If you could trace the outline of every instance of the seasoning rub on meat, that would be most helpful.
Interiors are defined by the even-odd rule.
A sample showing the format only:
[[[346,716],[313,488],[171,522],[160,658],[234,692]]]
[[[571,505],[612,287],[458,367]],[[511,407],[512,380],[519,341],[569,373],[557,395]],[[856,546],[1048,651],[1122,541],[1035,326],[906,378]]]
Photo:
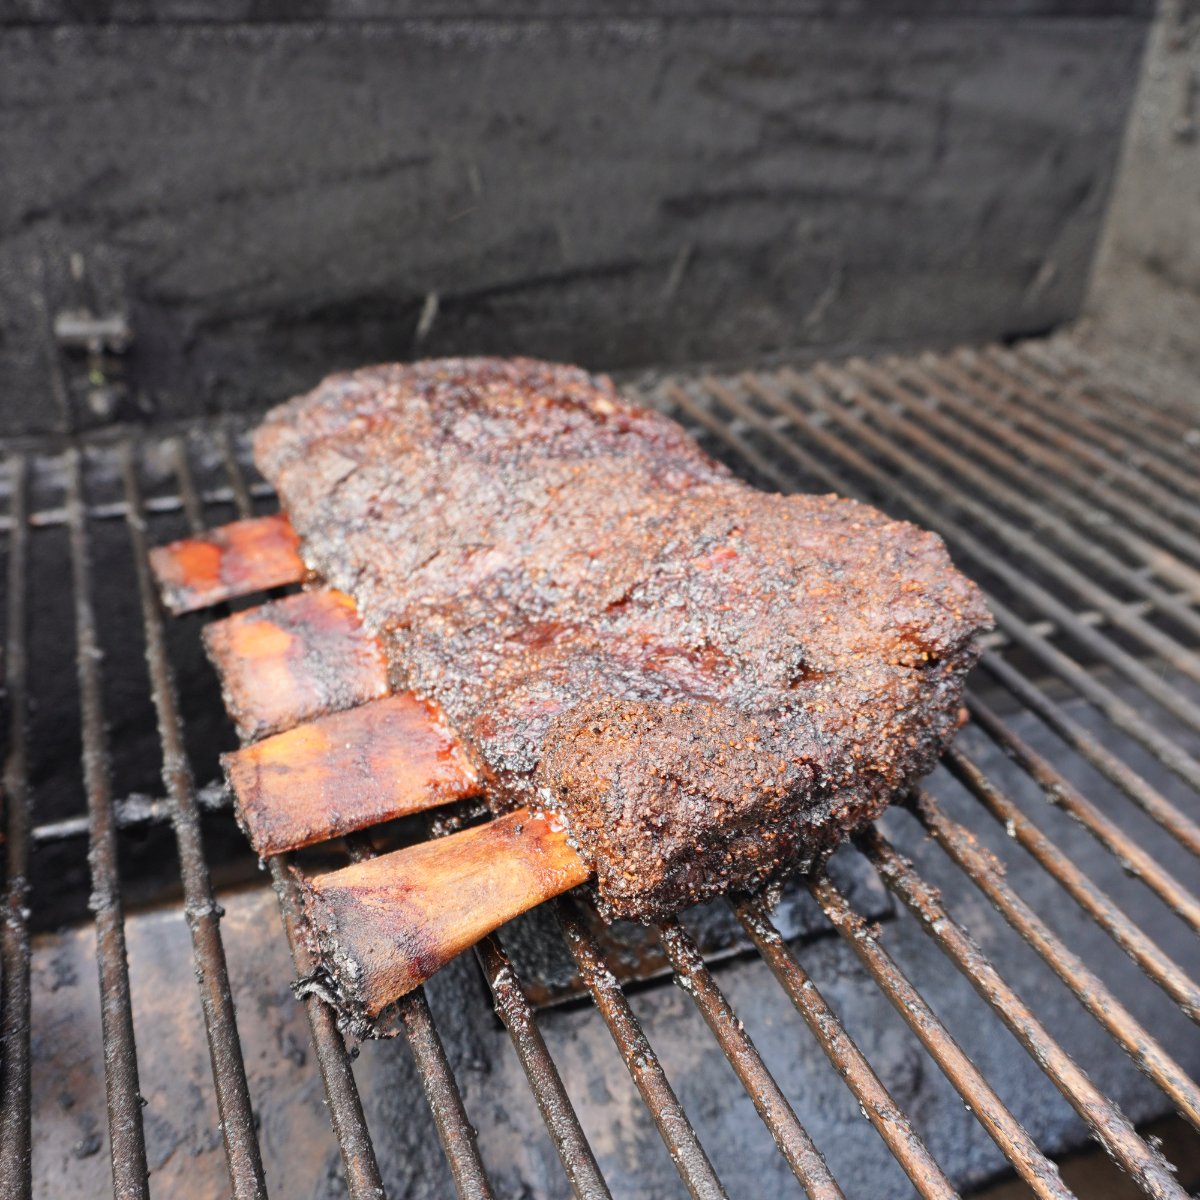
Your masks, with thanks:
[[[765,494],[736,479],[666,417],[622,400],[608,381],[573,368],[527,360],[459,359],[370,368],[334,377],[271,413],[256,434],[255,457],[299,535],[301,558],[314,573],[353,599],[366,627],[381,642],[393,682],[437,703],[470,754],[493,809],[553,809],[594,876],[604,914],[651,920],[725,890],[757,887],[828,849],[931,767],[956,727],[962,681],[990,618],[977,588],[954,569],[940,538],[857,503],[831,496]]]

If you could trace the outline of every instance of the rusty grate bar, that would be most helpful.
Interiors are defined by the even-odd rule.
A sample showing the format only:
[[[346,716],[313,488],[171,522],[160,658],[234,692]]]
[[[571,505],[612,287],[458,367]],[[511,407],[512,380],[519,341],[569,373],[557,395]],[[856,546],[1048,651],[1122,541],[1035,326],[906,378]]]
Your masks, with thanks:
[[[1200,988],[1131,921],[1112,902],[1019,808],[992,783],[970,757],[957,747],[952,747],[946,758],[946,767],[1023,848],[1027,850],[1076,902],[1125,952],[1145,973],[1162,987],[1191,1019],[1200,1021]]]
[[[1195,449],[1200,446],[1200,421],[1156,405],[1150,396],[1132,394],[1127,383],[1115,386],[1110,383],[1101,394],[1092,381],[1104,371],[1093,357],[1065,339],[1052,339],[1046,342],[1028,342],[1015,347],[1011,355],[1012,364],[1031,373],[1040,388],[1052,395],[1064,395],[1072,405],[1080,399],[1100,422],[1126,435],[1150,451],[1153,457],[1166,456],[1189,470],[1194,468]]]
[[[857,841],[889,887],[905,904],[934,940],[999,1016],[1088,1125],[1094,1137],[1149,1196],[1186,1200],[1186,1194],[1175,1180],[1173,1170],[1157,1149],[1142,1139],[1114,1103],[1101,1093],[1048,1032],[1014,990],[1006,983],[970,936],[948,915],[938,895],[890,845],[874,827],[859,835]]]
[[[174,806],[172,821],[178,846],[185,910],[192,942],[232,1192],[236,1200],[259,1200],[267,1195],[257,1135],[219,925],[220,911],[215,900],[205,857],[190,765],[186,754],[172,666],[168,658],[163,619],[149,565],[145,514],[142,506],[133,445],[126,442],[121,457],[127,523],[133,551],[143,622],[147,661],[163,756],[163,781]]]
[[[1067,429],[1106,449],[1120,460],[1151,476],[1156,476],[1162,484],[1184,494],[1191,493],[1200,501],[1200,487],[1193,467],[1172,464],[1179,447],[1152,440],[1148,445],[1143,439],[1142,420],[1126,418],[1117,428],[1112,428],[1112,412],[1076,392],[1071,397]],[[975,355],[977,360],[991,365],[993,378],[1013,378],[1023,381],[1022,398],[1043,417],[1062,427],[1064,423],[1062,406],[1055,402],[1055,392],[1061,392],[1061,385],[1047,393],[1048,377],[1033,364],[1024,360],[1009,349],[997,346],[984,348]]]
[[[102,1033],[106,1047],[105,1076],[114,1196],[122,1200],[145,1200],[150,1194],[122,907],[120,896],[116,835],[102,693],[99,644],[91,598],[91,567],[86,525],[84,486],[80,453],[76,448],[67,455],[67,503],[76,627],[76,651],[81,710],[84,779],[89,821],[90,908],[96,923],[96,952],[100,986]]]
[[[1182,525],[1200,529],[1200,511],[1179,493],[1191,491],[1195,485],[1194,475],[1179,476],[1160,461],[1156,470],[1169,474],[1169,483],[1155,480],[1152,473],[1126,460],[1129,448],[1125,441],[1088,423],[1086,417],[1070,421],[1070,428],[1064,428],[1062,415],[1047,407],[1043,397],[1012,372],[1003,369],[988,355],[961,349],[953,356],[956,362],[990,388],[995,400],[993,406],[1017,424],[1033,430],[1080,464],[1118,480],[1125,486],[1143,495],[1156,511],[1169,513]]]
[[[493,997],[495,1011],[507,1029],[574,1194],[582,1200],[608,1200],[611,1195],[539,1028],[532,1007],[498,938],[489,934],[475,949],[479,964]]]
[[[1043,474],[1029,464],[1039,463],[1040,445],[996,418],[988,410],[965,398],[928,370],[906,360],[888,360],[871,374],[873,379],[881,376],[892,381],[891,395],[901,400],[908,416],[932,425],[941,433],[967,448],[971,455],[983,458],[994,464],[1002,475],[1036,491],[1065,512],[1080,528],[1129,554],[1135,561],[1174,579],[1177,584],[1194,592],[1200,583],[1196,571],[1153,539],[1154,523],[1141,533],[1134,531],[1141,518],[1124,510],[1125,498],[1107,488],[1080,490],[1077,482],[1069,484],[1057,470]]]
[[[843,1195],[820,1152],[799,1120],[707,968],[697,947],[677,918],[660,927],[660,938],[678,982],[692,997],[726,1057],[730,1062],[783,1155],[812,1200],[839,1200]]]
[[[1030,460],[1037,462],[1075,488],[1079,494],[1096,499],[1113,515],[1126,520],[1156,541],[1164,542],[1194,566],[1200,561],[1200,542],[1185,530],[1177,527],[1160,512],[1143,501],[1118,491],[1107,482],[1107,463],[1094,457],[1086,467],[1069,453],[1074,443],[1070,438],[1050,436],[1051,446],[1025,433],[1009,419],[1022,411],[1001,402],[995,389],[947,359],[926,355],[920,358],[920,368],[906,367],[905,374],[927,372],[962,397],[955,411],[991,431]]]
[[[1199,670],[1200,662],[1189,649],[1164,638],[1161,632],[1141,619],[1141,612],[1132,615],[1094,580],[1042,545],[1040,539],[1048,531],[1065,549],[1144,597],[1150,611],[1163,610],[1190,633],[1200,638],[1200,617],[1185,598],[1166,591],[1103,548],[1093,536],[1083,536],[1076,527],[1031,499],[1017,485],[1062,505],[1077,518],[1088,515],[1086,505],[1056,484],[1044,485],[1041,478],[991,442],[941,418],[937,412],[913,403],[915,398],[884,373],[864,363],[853,362],[843,372],[830,368],[826,375],[875,419],[960,476],[975,495],[983,494],[1028,520],[1035,534],[1027,533],[1004,521],[1002,528],[1007,538],[1026,557],[1060,576],[1114,623],[1150,639],[1154,649],[1173,653],[1177,650]],[[1128,548],[1149,567],[1161,559],[1162,553],[1136,539]],[[897,404],[908,405],[901,414],[887,407],[860,385],[867,385]],[[939,436],[925,431],[913,415],[920,414]],[[947,436],[967,448],[970,459],[946,441]],[[992,472],[973,460],[983,457],[998,468]],[[994,528],[991,510],[986,510],[981,522]],[[958,487],[955,499],[961,503],[962,489]],[[977,512],[980,506],[974,503],[969,511]],[[1200,586],[1200,578],[1188,581]]]
[[[314,996],[306,996],[303,1002],[324,1091],[330,1120],[341,1151],[347,1191],[352,1200],[380,1200],[385,1194],[373,1143],[368,1130],[349,1055],[340,1034],[332,1011]],[[289,869],[289,855],[273,856],[267,863],[298,978],[308,977],[316,966],[301,932],[301,902]],[[183,440],[176,443],[176,473],[185,512],[193,533],[204,529],[203,498],[195,486]],[[227,432],[223,430],[222,454],[230,484],[230,493],[240,518],[253,516],[253,499],[234,456]]]
[[[554,902],[560,927],[579,970],[637,1088],[670,1152],[681,1178],[694,1200],[728,1200],[726,1192],[615,977],[600,953],[578,908],[578,901],[568,896]]]
[[[397,1005],[398,1016],[404,1028],[458,1193],[461,1197],[491,1200],[494,1194],[476,1145],[476,1132],[467,1115],[460,1092],[432,1017],[423,989],[419,988],[405,996]]]
[[[912,1182],[919,1194],[927,1200],[942,1200],[957,1194],[906,1116],[889,1093],[796,957],[791,952],[759,901],[742,898],[734,902],[735,912],[761,955],[787,993],[836,1070],[842,1076],[864,1112]]]
[[[9,709],[8,742],[3,775],[6,838],[3,925],[0,929],[0,1096],[0,1186],[6,1195],[25,1197],[31,1190],[30,996],[30,945],[28,925],[30,802],[27,773],[28,677],[27,639],[28,625],[28,460],[21,456],[10,460],[11,492],[9,554],[7,582],[7,629],[5,667]]]
[[[1162,900],[1164,904],[1194,929],[1200,930],[1200,903],[1189,890],[1156,862],[1154,858],[1092,804],[1066,778],[1003,723],[991,708],[976,696],[968,694],[967,705],[973,719],[1015,761],[1037,782],[1048,802],[1061,808],[1103,845],[1128,871],[1139,879]]]
[[[928,1003],[898,966],[869,927],[826,876],[812,879],[809,889],[836,930],[843,936],[882,992],[888,998],[1020,1176],[1038,1197],[1048,1200],[1061,1200],[1072,1195],[1062,1182],[1057,1168],[1042,1152],[932,1010]]]
[[[919,790],[909,801],[910,809],[929,833],[991,902],[993,906],[1034,949],[1130,1056],[1136,1066],[1157,1083],[1192,1125],[1200,1130],[1200,1091],[1176,1062],[1096,976],[1066,946],[1009,886],[1000,865],[978,846],[967,828],[943,815],[929,794]]]

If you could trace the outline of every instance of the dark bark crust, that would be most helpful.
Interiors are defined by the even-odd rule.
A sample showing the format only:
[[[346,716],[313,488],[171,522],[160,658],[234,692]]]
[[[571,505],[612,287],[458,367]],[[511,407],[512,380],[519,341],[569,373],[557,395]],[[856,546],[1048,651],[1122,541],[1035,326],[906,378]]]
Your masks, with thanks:
[[[854,502],[832,497],[757,492],[706,456],[674,421],[623,401],[608,381],[572,368],[526,360],[460,359],[371,368],[335,377],[270,414],[256,438],[256,456],[299,532],[307,564],[354,599],[408,687],[437,700],[481,760],[495,808],[544,804],[564,813],[579,849],[596,871],[599,901],[606,915],[652,919],[731,888],[755,887],[826,850],[930,768],[955,729],[963,676],[976,658],[976,635],[991,623],[978,589],[954,569],[940,538]]]

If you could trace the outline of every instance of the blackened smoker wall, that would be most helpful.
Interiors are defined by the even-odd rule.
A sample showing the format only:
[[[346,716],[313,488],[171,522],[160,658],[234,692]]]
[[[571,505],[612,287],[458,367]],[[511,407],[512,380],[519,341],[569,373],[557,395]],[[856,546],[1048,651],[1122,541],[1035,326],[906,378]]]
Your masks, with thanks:
[[[1045,330],[1078,312],[1106,202],[1149,16],[1147,3],[851,0],[761,6],[532,0],[524,5],[327,0],[298,6],[219,0],[201,21],[193,4],[25,2],[6,6],[0,25],[0,432],[46,432],[104,419],[50,386],[47,329],[63,309],[127,313],[137,338],[129,362],[140,412],[152,419],[264,404],[312,384],[326,370],[367,361],[462,352],[528,353],[606,367],[761,356],[779,350],[935,343]]]

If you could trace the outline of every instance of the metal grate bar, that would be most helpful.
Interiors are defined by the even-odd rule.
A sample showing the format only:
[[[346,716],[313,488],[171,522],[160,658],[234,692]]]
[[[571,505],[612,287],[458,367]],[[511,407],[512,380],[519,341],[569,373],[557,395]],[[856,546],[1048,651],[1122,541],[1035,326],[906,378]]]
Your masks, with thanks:
[[[878,986],[912,1030],[1001,1151],[1036,1195],[1047,1200],[1064,1200],[1073,1196],[1060,1179],[1058,1169],[1042,1152],[938,1018],[923,997],[894,962],[867,925],[826,876],[810,880],[809,889],[836,930],[844,938]]]
[[[1113,1102],[1101,1093],[1052,1037],[997,971],[967,933],[948,915],[936,893],[888,843],[873,827],[856,838],[890,889],[901,899],[934,940],[988,1003],[1086,1123],[1109,1155],[1129,1173],[1147,1195],[1165,1200],[1187,1200],[1186,1194],[1174,1179],[1173,1170],[1160,1153],[1143,1140]]]
[[[1123,485],[1143,495],[1157,510],[1172,514],[1184,526],[1200,529],[1200,514],[1192,503],[1178,493],[1181,488],[1185,494],[1195,486],[1195,478],[1189,475],[1183,483],[1175,479],[1166,484],[1156,480],[1148,473],[1122,460],[1128,451],[1127,443],[1107,433],[1103,434],[1103,446],[1097,446],[1087,434],[1088,424],[1085,417],[1079,417],[1078,426],[1084,433],[1062,429],[1062,419],[1045,412],[1043,398],[1011,372],[1006,372],[987,358],[965,349],[954,354],[956,362],[985,382],[997,398],[994,405],[1017,423],[1026,426],[1083,464],[1121,481]]]
[[[728,1200],[727,1195],[625,996],[586,927],[576,901],[568,895],[555,902],[556,915],[570,951],[584,980],[634,1082],[652,1116],[684,1184],[695,1200]]]
[[[857,361],[846,368],[856,378],[903,407],[901,414],[891,411],[856,386],[852,395],[879,420],[930,455],[945,463],[974,489],[995,497],[1000,503],[1026,517],[1038,535],[1047,530],[1076,555],[1146,598],[1152,608],[1169,613],[1179,627],[1200,638],[1200,616],[1188,602],[1200,595],[1200,574],[1188,580],[1197,590],[1180,596],[1170,593],[1137,572],[1136,566],[1119,560],[1092,537],[1081,535],[1078,526],[1056,516],[1042,504],[1028,498],[1032,489],[1071,510],[1077,518],[1087,519],[1086,505],[1078,504],[1058,487],[1041,485],[1041,478],[995,445],[914,402],[915,398],[885,374]],[[1130,553],[1151,570],[1164,553],[1134,537]],[[1021,533],[1022,550],[1033,544],[1039,558],[1047,554],[1029,533]],[[1097,607],[1107,615],[1109,606],[1119,603],[1105,592]],[[973,460],[984,457],[998,467],[999,478]],[[935,436],[914,423],[914,416],[921,417],[943,436]],[[945,439],[948,430],[951,438],[970,451],[971,458],[952,448]],[[1184,646],[1181,651],[1200,666],[1200,659]],[[1082,576],[1089,593],[1094,585],[1090,578]],[[1071,582],[1076,585],[1081,573],[1074,571]],[[846,378],[842,373],[831,374],[835,378]]]
[[[1195,447],[1200,446],[1200,425],[1195,418],[1156,405],[1151,397],[1136,394],[1131,385],[1124,383],[1119,387],[1108,386],[1103,394],[1097,392],[1090,380],[1103,370],[1093,357],[1071,343],[1056,339],[1047,342],[1022,344],[1015,349],[1014,358],[1027,369],[1037,372],[1055,395],[1066,387],[1073,404],[1076,396],[1083,398],[1104,421],[1140,440],[1155,453],[1167,453],[1186,468],[1195,468]]]
[[[743,898],[734,902],[734,911],[759,952],[807,1024],[815,1038],[921,1196],[929,1200],[945,1200],[958,1195],[914,1129],[795,956],[791,952],[759,901]]]
[[[1034,712],[1083,758],[1193,854],[1200,855],[1200,827],[1139,774],[1105,748],[1041,690],[993,652],[987,651],[981,657],[981,666],[1021,701],[1027,709]]]
[[[968,693],[966,701],[972,717],[1038,784],[1048,802],[1062,809],[1084,828],[1119,861],[1128,872],[1136,876],[1174,912],[1194,929],[1200,931],[1200,901],[1128,835],[1089,801],[1066,778],[1003,723],[989,706],[976,696]]]
[[[341,1153],[348,1193],[352,1200],[382,1200],[385,1194],[373,1143],[368,1129],[353,1072],[351,1060],[337,1026],[334,1011],[311,994],[302,999],[322,1080],[330,1120]],[[289,870],[289,856],[275,856],[267,861],[297,975],[304,979],[317,967],[302,933],[300,896]],[[250,517],[253,512],[252,499],[226,433],[222,446],[224,463],[239,517]],[[177,458],[177,473],[193,533],[201,530],[204,524],[201,508],[193,499],[197,495],[185,452]]]
[[[423,987],[405,995],[397,1004],[397,1014],[404,1029],[457,1191],[462,1200],[492,1200],[494,1193],[478,1151],[476,1132],[467,1115],[459,1089],[431,1014]]]
[[[1129,512],[1126,497],[1094,479],[1082,491],[1078,481],[1069,479],[1064,471],[1052,468],[1044,475],[1026,463],[1038,463],[1045,452],[1042,444],[1027,438],[980,404],[966,399],[928,370],[906,360],[888,360],[884,367],[895,372],[897,383],[917,396],[936,401],[936,407],[916,406],[922,416],[976,453],[982,444],[994,447],[993,461],[1009,464],[1004,469],[1053,498],[1053,502],[1071,515],[1083,529],[1116,543],[1155,572],[1194,592],[1200,579],[1200,573],[1166,548],[1158,532],[1162,521],[1140,507]]]
[[[1064,483],[1056,473],[1043,474],[1027,465],[1017,449],[1010,429],[997,421],[983,408],[968,403],[933,376],[910,363],[891,361],[891,365],[871,370],[872,379],[889,380],[891,395],[904,405],[906,414],[931,426],[939,434],[966,448],[969,453],[992,463],[1004,477],[1045,497],[1077,523],[1068,527],[1081,529],[1098,539],[1104,538],[1159,576],[1167,578],[1194,596],[1200,588],[1200,574],[1165,548],[1128,527],[1120,515],[1098,509],[1090,492],[1082,493]],[[1047,510],[1038,525],[1054,518]]]
[[[986,776],[980,768],[957,746],[947,752],[945,765],[983,805],[989,813],[1072,897],[1076,902],[1125,952],[1145,973],[1162,987],[1192,1020],[1200,1022],[1200,990],[1177,964],[1164,953],[1064,854]]]
[[[1096,404],[1076,391],[1071,398],[1068,428],[1081,432],[1091,441],[1102,445],[1121,460],[1150,476],[1157,476],[1161,484],[1200,499],[1200,484],[1197,480],[1193,462],[1190,467],[1172,465],[1174,447],[1158,442],[1147,447],[1141,444],[1141,421],[1125,419],[1115,430],[1110,428],[1114,415],[1111,409]],[[1048,375],[1006,348],[996,346],[977,351],[975,357],[1012,377],[1020,379],[1027,387],[1022,396],[1042,416],[1057,423],[1060,427],[1064,424],[1061,388],[1053,385],[1047,390]]]
[[[132,443],[126,443],[122,451],[122,476],[144,628],[146,656],[163,755],[163,780],[174,806],[173,823],[178,847],[186,916],[191,936],[231,1186],[236,1200],[259,1200],[267,1194],[219,924],[220,909],[215,901],[204,853],[191,770],[185,750],[172,667],[168,658],[163,623],[149,564],[145,520]]]
[[[1090,446],[1085,439],[1071,435],[1035,411],[1038,399],[1037,393],[1018,378],[975,356],[969,351],[961,350],[954,357],[955,363],[945,362],[944,367],[987,395],[989,405],[1013,426],[1055,447],[1076,469],[1099,473],[1106,481],[1116,481],[1142,497],[1136,503],[1142,506],[1149,505],[1153,511],[1172,514],[1180,527],[1177,531],[1185,538],[1193,536],[1185,532],[1188,526],[1200,526],[1200,515],[1192,506],[1141,471],[1113,457],[1102,449]]]
[[[604,1200],[611,1195],[535,1019],[532,1008],[497,937],[489,936],[476,946],[476,955],[493,997],[495,1010],[507,1029],[574,1193],[581,1200]]]
[[[121,1200],[145,1200],[150,1194],[119,876],[115,824],[101,682],[100,651],[91,599],[91,568],[85,515],[86,507],[80,452],[72,449],[67,456],[67,505],[75,607],[78,683],[81,701],[84,782],[87,795],[91,884],[90,908],[95,918],[103,1039],[109,1051],[105,1056],[105,1079],[114,1196]]]
[[[928,832],[992,903],[994,907],[1073,992],[1077,999],[1116,1040],[1143,1073],[1153,1080],[1173,1101],[1181,1114],[1195,1127],[1200,1130],[1200,1089],[1093,972],[1089,970],[1007,884],[1001,864],[980,848],[967,828],[945,816],[926,792],[918,790],[909,800],[910,809]]]
[[[5,819],[5,879],[3,925],[0,929],[0,999],[0,1096],[0,1191],[15,1198],[29,1197],[32,1188],[31,1169],[30,944],[28,927],[30,799],[27,772],[28,689],[27,685],[28,461],[21,455],[10,460],[11,498],[7,599],[6,681],[9,709],[8,742],[3,775]]]
[[[254,512],[253,503],[254,491],[248,482],[236,456],[229,425],[222,425],[218,428],[216,436],[222,459],[237,513],[240,518],[251,518]],[[268,488],[264,488],[267,493],[273,495]]]
[[[998,412],[987,413],[996,403],[995,390],[954,364],[926,354],[919,361],[924,369],[961,395],[957,410],[969,419],[985,424],[1019,452],[1078,489],[1079,494],[1096,499],[1111,512],[1122,517],[1148,534],[1154,540],[1165,543],[1195,566],[1200,563],[1200,542],[1139,499],[1115,490],[1108,482],[1103,464],[1086,469],[1065,453],[1057,452],[1044,442],[1020,431],[1019,427],[1004,420],[1006,412],[1001,404]],[[1064,440],[1051,438],[1051,444]]]
[[[767,1068],[749,1036],[742,1027],[706,966],[698,949],[678,920],[670,920],[660,926],[660,939],[679,984],[691,996],[790,1166],[812,1200],[841,1200],[844,1194],[833,1178],[824,1159]]]
[[[334,1010],[310,994],[302,1000],[310,1030],[312,1042],[322,1080],[329,1117],[341,1153],[348,1196],[353,1200],[382,1200],[385,1194],[374,1147],[364,1115],[349,1055],[337,1026]],[[290,875],[288,856],[274,856],[267,862],[297,974],[301,978],[311,974],[317,965],[306,945],[300,920],[301,904],[295,884]]]
[[[1048,641],[995,596],[989,594],[988,601],[999,627],[1015,642],[1032,653],[1083,696],[1100,708],[1112,723],[1135,738],[1171,770],[1192,786],[1200,790],[1200,764],[1080,665]],[[783,414],[809,439],[843,462],[894,501],[907,507],[918,520],[930,528],[945,530],[947,526],[939,511],[922,502],[842,440],[810,421],[801,409],[773,388],[756,379],[747,382],[753,391]],[[794,439],[782,435],[759,415],[759,419],[777,445],[813,475],[828,482],[832,489],[861,498],[863,494],[801,447]],[[679,405],[737,448],[732,432],[678,388],[671,393]],[[792,486],[786,477],[749,446],[751,466],[760,460],[784,489]],[[1082,632],[1086,639],[1092,632],[1055,601],[1054,609],[1069,616],[1065,627],[1072,633]],[[1091,641],[1102,646],[1105,661],[1113,645],[1097,635]],[[1023,590],[1028,582],[1014,571],[1016,585]],[[1124,656],[1136,669],[1141,665]],[[1143,678],[1149,673],[1142,669],[1137,672]],[[1157,679],[1150,679],[1157,691]],[[990,560],[996,557],[985,551]]]
[[[1101,683],[1077,662],[1053,645],[993,597],[988,600],[994,615],[1014,642],[1033,654],[1056,675],[1103,713],[1113,725],[1131,737],[1151,753],[1160,763],[1190,786],[1200,789],[1200,762],[1142,717],[1140,712],[1120,698],[1107,686]]]
[[[57,505],[30,512],[27,519],[30,527],[34,529],[60,528],[68,524],[68,516],[65,506]],[[128,507],[122,499],[87,505],[85,516],[91,521],[126,520],[128,516]],[[143,512],[148,515],[162,515],[178,513],[183,510],[183,502],[178,495],[144,497]],[[230,505],[235,503],[236,497],[228,488],[206,488],[202,494],[205,503]],[[274,495],[270,488],[257,483],[252,490],[255,496],[270,497]],[[13,526],[12,517],[5,515],[0,517],[0,531],[10,531]]]

